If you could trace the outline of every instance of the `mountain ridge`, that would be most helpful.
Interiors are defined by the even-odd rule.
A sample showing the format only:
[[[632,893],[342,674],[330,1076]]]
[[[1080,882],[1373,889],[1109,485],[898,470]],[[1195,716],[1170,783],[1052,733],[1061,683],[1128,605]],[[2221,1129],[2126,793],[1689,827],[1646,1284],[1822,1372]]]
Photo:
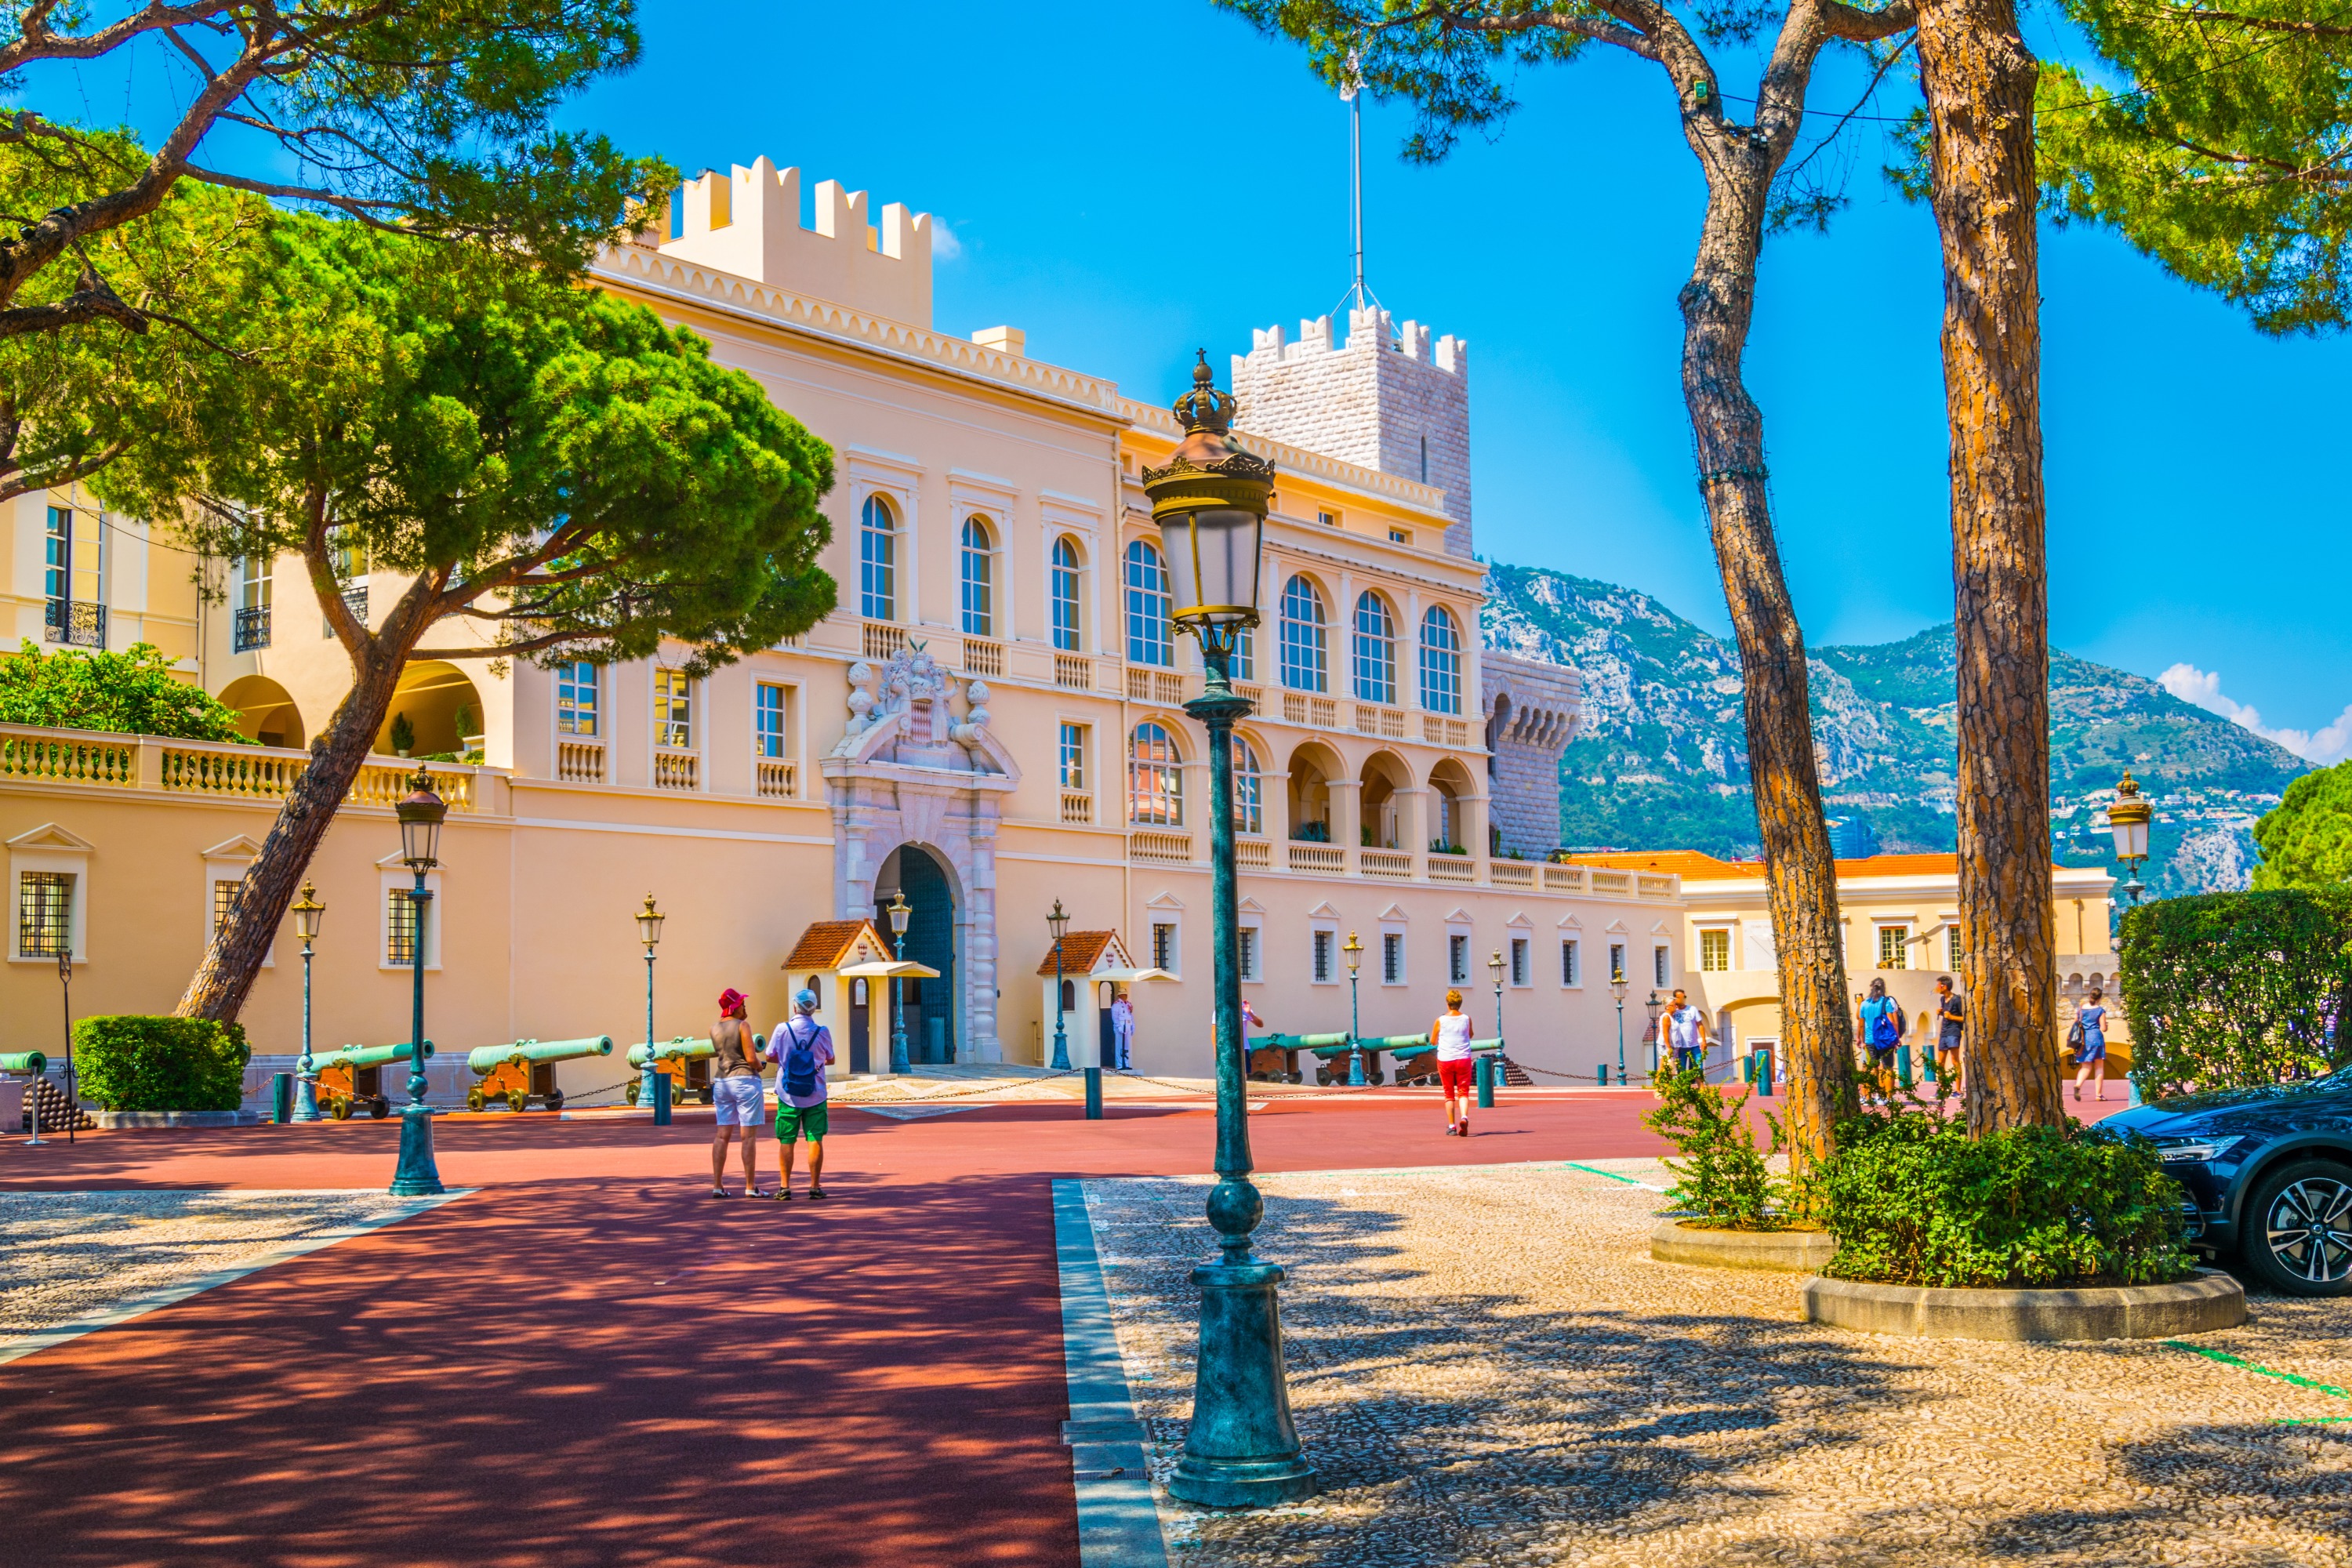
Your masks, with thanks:
[[[1643,592],[1558,571],[1491,563],[1482,628],[1487,647],[1575,666],[1584,676],[1586,720],[1562,758],[1562,845],[1577,848],[1694,848],[1733,857],[1758,853],[1745,740],[1738,650]],[[2250,826],[2309,764],[2264,738],[2179,699],[2149,679],[2051,650],[2053,854],[2063,865],[2110,865],[2103,807],[2126,765],[2157,799],[2146,880],[2158,896],[2244,886],[2255,858]],[[1955,847],[1956,660],[1951,628],[1942,626],[1884,645],[1827,645],[1809,649],[1814,732],[1829,814],[1866,818],[1886,852],[1948,852]]]

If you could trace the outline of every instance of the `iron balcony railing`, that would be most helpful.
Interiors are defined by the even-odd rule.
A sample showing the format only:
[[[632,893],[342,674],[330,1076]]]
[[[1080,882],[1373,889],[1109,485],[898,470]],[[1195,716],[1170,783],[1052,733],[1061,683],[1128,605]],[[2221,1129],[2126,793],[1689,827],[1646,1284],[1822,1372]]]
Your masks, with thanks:
[[[270,608],[266,606],[238,608],[236,612],[232,650],[239,653],[265,648],[270,645],[271,632]]]
[[[47,601],[45,613],[45,641],[103,649],[105,645],[106,626],[106,607],[100,604],[54,599]]]

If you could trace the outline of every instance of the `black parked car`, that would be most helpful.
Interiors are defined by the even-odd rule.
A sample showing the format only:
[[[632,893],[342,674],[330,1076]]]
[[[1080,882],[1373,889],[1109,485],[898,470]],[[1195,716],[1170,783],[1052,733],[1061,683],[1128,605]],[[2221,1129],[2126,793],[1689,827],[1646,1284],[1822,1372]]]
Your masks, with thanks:
[[[2185,1188],[2197,1208],[2195,1245],[2222,1256],[2238,1255],[2254,1279],[2289,1295],[2314,1296],[2352,1293],[2352,1067],[2305,1082],[2181,1097],[2135,1107],[2105,1119],[2102,1125],[2141,1133],[2159,1145],[2166,1168]]]

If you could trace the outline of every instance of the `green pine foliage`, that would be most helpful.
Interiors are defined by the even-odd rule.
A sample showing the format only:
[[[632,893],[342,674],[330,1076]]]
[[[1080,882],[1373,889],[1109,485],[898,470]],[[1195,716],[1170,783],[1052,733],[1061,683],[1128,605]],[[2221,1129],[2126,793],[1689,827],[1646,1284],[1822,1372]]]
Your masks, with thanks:
[[[1823,1272],[1836,1279],[1918,1287],[2040,1289],[2154,1284],[2187,1279],[2195,1269],[2179,1209],[2180,1189],[2163,1171],[2153,1144],[2074,1123],[2004,1129],[1971,1140],[1961,1119],[1912,1110],[1842,1122],[1833,1154],[1808,1174],[1814,1214],[1837,1238],[1838,1251]]]
[[[2253,871],[2252,885],[2256,889],[2352,886],[2352,760],[2326,770],[2306,774],[2289,784],[2279,805],[2257,821],[2252,833],[2263,858]]]
[[[1652,1082],[1660,1102],[1643,1117],[1643,1125],[1674,1143],[1682,1159],[1664,1162],[1676,1179],[1666,1194],[1676,1208],[1693,1216],[1691,1223],[1706,1227],[1752,1231],[1780,1230],[1795,1223],[1790,1182],[1772,1173],[1768,1162],[1787,1147],[1782,1121],[1766,1110],[1769,1144],[1759,1149],[1755,1130],[1743,1114],[1750,1090],[1730,1099],[1706,1082],[1704,1068],[1656,1073]]]
[[[174,677],[159,648],[142,642],[121,653],[64,650],[45,656],[38,646],[26,639],[16,658],[0,658],[0,723],[148,735],[184,740],[242,742],[237,713],[195,686]]]
[[[2352,1012],[2352,887],[2219,893],[2162,900],[2127,911],[2122,919],[2121,993],[2133,1037],[2133,1077],[2146,1097],[2267,1084],[2352,1063],[2352,1030],[2339,1026]]]
[[[147,1016],[97,1016],[78,1020],[73,1028],[74,1061],[80,1089],[110,1110],[235,1110],[241,1101],[243,1072],[252,1055],[241,1025],[200,1019]]]

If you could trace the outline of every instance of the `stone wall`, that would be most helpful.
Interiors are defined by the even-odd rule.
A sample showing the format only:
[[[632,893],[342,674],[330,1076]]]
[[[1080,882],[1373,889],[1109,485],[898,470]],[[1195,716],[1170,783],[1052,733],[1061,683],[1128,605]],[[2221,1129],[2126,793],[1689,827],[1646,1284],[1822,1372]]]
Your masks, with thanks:
[[[1491,820],[1499,832],[1501,850],[1539,859],[1559,844],[1559,759],[1581,720],[1581,676],[1573,668],[1488,650],[1481,656],[1482,712],[1486,723]]]

